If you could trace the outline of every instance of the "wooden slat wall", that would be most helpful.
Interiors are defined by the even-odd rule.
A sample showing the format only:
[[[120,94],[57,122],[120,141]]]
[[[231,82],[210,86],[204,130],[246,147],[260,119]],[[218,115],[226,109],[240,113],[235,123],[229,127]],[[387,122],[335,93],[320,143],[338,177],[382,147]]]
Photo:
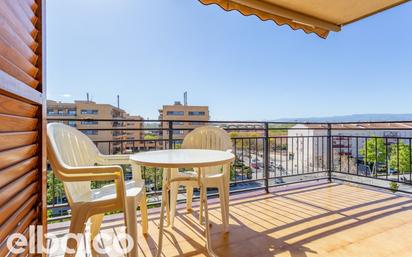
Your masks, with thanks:
[[[43,5],[41,0],[0,0],[0,256],[11,256],[5,242],[11,233],[23,233],[27,238],[30,225],[46,225],[46,192],[45,119],[45,86],[42,67],[44,58],[42,34],[43,28]],[[19,256],[29,256],[30,252],[26,248],[24,253]]]

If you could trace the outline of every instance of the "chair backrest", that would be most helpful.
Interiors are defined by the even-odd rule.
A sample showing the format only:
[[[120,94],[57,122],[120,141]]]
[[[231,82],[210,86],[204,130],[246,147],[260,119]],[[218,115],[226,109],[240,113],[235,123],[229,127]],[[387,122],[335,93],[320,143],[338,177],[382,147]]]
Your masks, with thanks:
[[[232,150],[232,142],[230,137],[226,131],[218,127],[210,126],[204,126],[194,129],[193,131],[186,135],[183,141],[182,146],[183,149],[201,149],[218,150],[225,151]],[[222,166],[217,166],[215,167],[211,167],[205,168],[206,173],[211,174],[222,173]]]
[[[187,135],[185,137],[182,144],[182,149],[205,149],[226,151],[232,149],[232,142],[228,133],[224,130],[218,127],[210,126],[202,126],[204,127],[199,127],[195,129]]]
[[[59,178],[62,171],[57,167],[67,166],[71,167],[94,166],[97,160],[99,153],[97,148],[90,138],[78,130],[74,128],[61,123],[50,123],[47,127],[48,147],[49,161],[56,176]],[[71,203],[75,195],[81,195],[91,191],[91,184],[90,180],[85,182],[64,182],[65,191],[70,204]]]

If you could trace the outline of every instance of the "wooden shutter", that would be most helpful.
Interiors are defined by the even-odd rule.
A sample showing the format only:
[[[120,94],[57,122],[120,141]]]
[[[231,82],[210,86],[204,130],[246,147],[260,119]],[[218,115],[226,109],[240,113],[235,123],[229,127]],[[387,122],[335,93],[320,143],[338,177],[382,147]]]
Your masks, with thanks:
[[[42,22],[43,18],[42,0],[0,0],[0,256],[6,256],[10,255],[6,242],[9,235],[16,232],[28,235],[29,225],[46,225],[46,176],[45,153],[45,108],[46,94],[42,68],[43,64]],[[21,256],[29,256],[28,248]]]

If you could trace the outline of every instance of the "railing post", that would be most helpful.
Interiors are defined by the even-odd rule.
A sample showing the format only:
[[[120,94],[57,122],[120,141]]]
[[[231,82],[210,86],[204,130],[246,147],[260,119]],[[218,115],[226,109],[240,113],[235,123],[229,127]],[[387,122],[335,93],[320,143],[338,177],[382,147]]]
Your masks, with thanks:
[[[270,141],[269,134],[269,124],[270,123],[266,122],[264,124],[264,155],[263,153],[264,165],[265,183],[265,189],[268,194],[269,192],[269,160],[270,156],[269,154],[270,148],[270,144],[269,139]]]
[[[328,178],[329,182],[332,182],[332,155],[333,157],[332,148],[332,126],[329,122],[327,128],[327,164]]]
[[[173,121],[168,121],[168,149],[173,149]]]

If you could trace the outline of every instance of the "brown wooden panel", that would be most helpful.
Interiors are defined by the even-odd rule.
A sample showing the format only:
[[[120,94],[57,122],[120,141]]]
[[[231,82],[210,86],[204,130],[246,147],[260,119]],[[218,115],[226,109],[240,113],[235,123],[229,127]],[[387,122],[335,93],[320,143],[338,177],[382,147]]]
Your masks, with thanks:
[[[32,6],[32,5],[27,3],[27,1],[23,0],[17,0],[17,1],[20,5],[22,9],[25,13],[27,17],[31,20],[32,24],[36,24],[38,20],[38,18],[35,14],[35,11],[33,11]]]
[[[38,71],[38,68],[31,63],[29,59],[32,57],[30,56],[24,56],[13,47],[4,37],[0,35],[0,55],[1,55],[6,59],[12,63],[21,70],[23,71],[32,77],[35,77]]]
[[[46,145],[47,115],[46,83],[45,74],[43,69],[45,61],[46,42],[44,39],[46,35],[44,32],[45,24],[45,9],[42,4],[46,2],[42,0],[35,0],[38,6],[36,14],[39,20],[35,25],[39,32],[37,39],[40,46],[37,50],[37,53],[40,57],[37,64],[40,70],[37,75],[36,79],[41,82],[37,90],[43,93],[41,108],[41,111],[38,116],[39,120],[38,132],[39,136],[38,142],[39,146],[39,152],[38,150],[39,160],[38,169],[40,173],[38,183],[39,183],[38,194],[39,198],[38,211],[38,219],[36,220],[37,224],[42,224],[45,229],[43,233],[47,233],[47,170]]]
[[[30,29],[29,28],[25,28],[23,24],[21,23],[19,19],[17,19],[9,7],[4,1],[0,1],[0,17],[4,18],[4,21],[8,23],[15,33],[19,35],[19,36],[26,44],[28,46],[34,51],[38,48],[38,44],[36,41],[30,33]]]
[[[24,218],[21,222],[21,224],[11,233],[18,233],[23,234],[28,240],[29,232],[29,226],[32,225],[36,225],[37,223],[36,218],[38,214],[36,210],[31,210]],[[2,242],[0,249],[0,256],[8,256],[6,257],[17,256],[15,255],[9,255],[9,250],[7,249],[6,242]]]
[[[34,52],[19,36],[10,26],[1,15],[0,18],[0,34],[4,39],[5,40],[31,63],[36,65],[38,57]]]
[[[21,0],[24,2],[29,5],[33,12],[34,12],[35,14],[38,9],[38,5],[35,0]]]
[[[39,82],[31,76],[4,57],[0,55],[0,69],[19,80],[24,83],[32,87],[32,88],[36,88],[38,86]]]
[[[4,205],[0,207],[0,224],[4,224],[4,222],[8,220],[10,216],[11,216],[21,207],[23,203],[27,202],[31,197],[32,196],[37,194],[38,192],[38,183],[33,183],[17,195],[11,200]]]
[[[23,176],[30,171],[36,167],[38,162],[38,157],[36,156],[18,163],[5,169],[1,170],[0,171],[0,188],[1,188],[10,183],[16,180],[20,177]]]
[[[0,231],[0,256],[6,256],[8,251],[4,244],[4,240],[12,233],[18,232],[27,236],[29,224],[39,224],[46,225],[46,170],[45,143],[44,139],[46,110],[45,86],[43,82],[42,59],[43,50],[42,33],[43,9],[41,0],[0,0]],[[29,255],[27,251],[19,256],[25,256]]]
[[[19,20],[24,27],[30,34],[33,38],[36,38],[38,34],[38,30],[36,29],[34,25],[24,11],[18,1],[14,0],[4,0],[14,15],[14,18]]]
[[[3,114],[15,115],[19,116],[28,117],[35,117],[36,114],[39,108],[38,106],[20,101],[16,99],[2,95],[0,95],[0,113]]]
[[[0,207],[4,204],[20,191],[21,191],[28,186],[37,179],[38,170],[33,170],[21,177],[4,187],[0,189]]]
[[[5,133],[0,133],[0,151],[2,151],[27,145],[29,145],[35,143],[38,137],[38,135],[37,131],[31,131],[27,132],[23,132]]]
[[[37,119],[35,118],[31,118],[16,116],[12,115],[0,114],[0,132],[8,132],[27,131],[31,131],[36,129],[37,123]]]
[[[32,157],[36,154],[36,153],[39,147],[35,144],[27,146],[26,146],[6,151],[0,152],[0,169],[5,169],[3,168],[9,167],[24,160],[28,159]]]
[[[36,196],[34,195],[26,202],[10,217],[9,222],[5,222],[0,228],[0,242],[2,242],[16,227],[21,220],[33,209],[35,204],[37,200]]]
[[[0,69],[0,94],[3,94],[24,101],[39,104],[43,104],[43,94],[35,89],[34,89],[18,80]]]

